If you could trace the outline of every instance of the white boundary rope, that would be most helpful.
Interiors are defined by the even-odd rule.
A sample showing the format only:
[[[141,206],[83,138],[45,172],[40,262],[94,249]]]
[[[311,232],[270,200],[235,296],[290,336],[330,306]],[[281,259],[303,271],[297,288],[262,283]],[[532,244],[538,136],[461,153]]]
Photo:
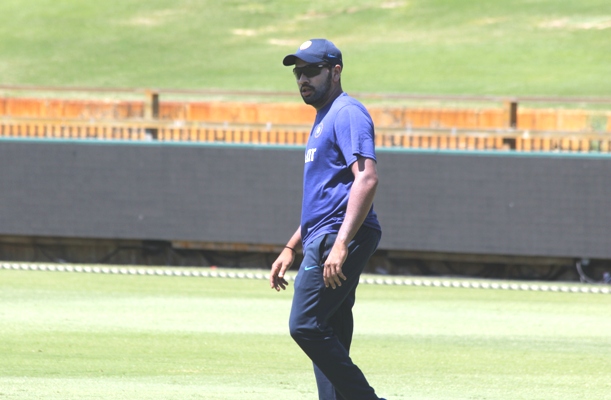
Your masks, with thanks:
[[[513,281],[503,282],[475,280],[466,278],[446,278],[442,279],[425,277],[380,277],[374,278],[362,277],[359,284],[382,285],[413,286],[459,288],[467,288],[501,290],[579,293],[611,294],[611,286],[598,284],[576,284],[564,283],[560,284],[544,283],[518,283]],[[198,277],[268,280],[269,274],[250,272],[231,272],[211,270],[188,270],[176,268],[158,268],[154,267],[144,268],[105,266],[82,264],[30,263],[0,262],[0,269],[13,270],[63,272],[105,274],[132,275]],[[286,280],[294,280],[294,276],[288,276]]]

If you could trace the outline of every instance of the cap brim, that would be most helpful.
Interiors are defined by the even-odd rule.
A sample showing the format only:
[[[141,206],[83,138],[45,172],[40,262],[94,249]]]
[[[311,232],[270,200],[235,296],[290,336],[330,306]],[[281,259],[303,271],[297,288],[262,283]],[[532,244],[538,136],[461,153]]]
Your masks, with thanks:
[[[292,55],[287,55],[283,60],[283,65],[288,66],[294,65],[295,64],[297,59],[301,59],[307,63],[315,63],[324,62],[324,60],[317,57],[310,56],[306,55],[290,54]]]

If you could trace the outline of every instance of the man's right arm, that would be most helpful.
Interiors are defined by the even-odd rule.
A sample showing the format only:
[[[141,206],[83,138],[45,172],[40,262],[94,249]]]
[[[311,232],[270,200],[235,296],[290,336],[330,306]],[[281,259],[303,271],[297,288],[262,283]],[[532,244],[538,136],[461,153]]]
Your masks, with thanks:
[[[272,265],[270,273],[270,287],[278,291],[286,289],[288,282],[284,279],[285,273],[292,265],[294,261],[296,252],[301,245],[302,240],[301,235],[301,226],[299,226],[288,242],[285,247],[281,252],[276,260]]]

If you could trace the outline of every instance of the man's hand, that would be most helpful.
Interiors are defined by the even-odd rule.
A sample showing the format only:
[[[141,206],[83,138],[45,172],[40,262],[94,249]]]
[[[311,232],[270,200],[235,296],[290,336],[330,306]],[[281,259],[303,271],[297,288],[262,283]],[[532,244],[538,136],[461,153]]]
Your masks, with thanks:
[[[344,244],[336,241],[331,251],[324,264],[323,275],[325,287],[331,286],[332,289],[342,285],[342,281],[347,279],[342,271],[342,267],[348,255],[348,247]]]
[[[288,248],[284,248],[276,260],[272,265],[270,275],[270,287],[276,291],[285,290],[289,283],[284,279],[285,272],[292,266],[295,256],[292,250]]]

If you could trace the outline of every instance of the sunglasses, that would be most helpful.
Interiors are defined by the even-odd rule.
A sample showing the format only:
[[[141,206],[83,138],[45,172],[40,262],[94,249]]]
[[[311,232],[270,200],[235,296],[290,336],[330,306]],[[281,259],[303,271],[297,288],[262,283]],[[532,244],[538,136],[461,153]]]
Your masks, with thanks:
[[[293,73],[298,81],[303,73],[307,78],[311,78],[319,75],[323,69],[330,66],[327,64],[309,64],[303,67],[296,67],[293,69]]]

